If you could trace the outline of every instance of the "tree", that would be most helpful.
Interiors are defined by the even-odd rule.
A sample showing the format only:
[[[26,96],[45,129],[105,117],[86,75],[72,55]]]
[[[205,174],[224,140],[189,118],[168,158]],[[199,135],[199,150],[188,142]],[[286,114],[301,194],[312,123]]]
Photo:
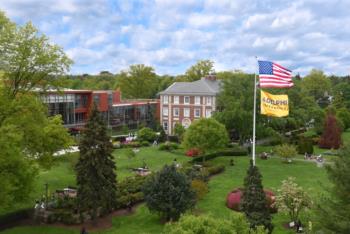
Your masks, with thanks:
[[[319,222],[322,227],[326,230],[331,233],[335,233],[344,234],[349,233],[350,227],[350,208],[349,204],[350,198],[350,146],[346,145],[339,153],[339,157],[334,160],[334,164],[327,165],[326,168],[329,179],[332,185],[328,188],[329,194],[324,195],[317,206],[317,213],[319,218]]]
[[[321,148],[325,148],[329,149],[334,148],[332,149],[337,149],[340,147],[341,143],[341,130],[335,116],[332,114],[328,114],[324,125],[324,130],[322,135],[319,141],[319,147]]]
[[[198,216],[192,215],[182,215],[178,222],[174,223],[169,223],[165,225],[165,233],[174,234],[188,234],[186,233],[197,234],[207,233],[214,234],[258,234],[258,233],[262,234],[267,233],[259,227],[258,230],[252,230],[249,228],[249,224],[243,215],[238,213],[231,213],[228,218],[224,219],[218,219],[209,215],[202,215]]]
[[[12,23],[5,17],[4,13],[0,12],[0,68],[3,72],[4,85],[5,89],[11,97],[15,97],[20,92],[25,92],[32,91],[34,87],[44,89],[50,86],[57,86],[57,76],[62,74],[68,70],[72,62],[65,54],[62,49],[58,46],[49,42],[49,39],[44,35],[39,33],[37,29],[30,23],[28,23],[23,26],[17,26],[16,24]]]
[[[170,165],[172,166],[165,165],[162,170],[151,177],[144,185],[142,190],[144,194],[145,198],[146,204],[150,211],[158,213],[163,218],[167,221],[172,220],[177,220],[180,216],[183,213],[194,206],[196,200],[196,196],[195,192],[191,188],[191,184],[185,175],[177,171],[175,165]]]
[[[223,149],[228,143],[228,137],[227,132],[224,125],[219,123],[219,122],[212,118],[207,119],[203,118],[192,123],[185,133],[184,138],[183,144],[186,150],[190,149],[195,148],[199,149],[203,155]],[[202,158],[205,160],[205,157]]]
[[[213,66],[214,64],[212,61],[208,60],[199,60],[196,64],[192,66],[186,71],[185,75],[186,81],[195,81],[200,79],[214,72]]]
[[[263,226],[272,233],[273,226],[271,222],[271,217],[265,193],[263,189],[262,182],[262,177],[257,167],[253,165],[251,160],[250,166],[247,172],[247,175],[244,180],[244,187],[242,197],[242,210],[245,214],[250,224],[250,228],[255,228],[259,226]]]
[[[314,96],[315,100],[319,100],[323,98],[326,94],[330,94],[331,88],[331,83],[330,79],[326,77],[322,71],[313,69],[310,73],[310,74],[305,77],[302,81],[303,85],[303,91],[305,91],[307,95]]]
[[[8,209],[23,202],[28,200],[30,194],[33,188],[37,173],[37,169],[29,159],[28,161],[23,152],[21,145],[23,135],[18,132],[15,125],[1,125],[0,128],[0,186],[0,213],[4,212]]]
[[[118,81],[118,85],[122,92],[124,97],[129,98],[152,98],[156,95],[158,85],[156,75],[153,68],[142,64],[135,65],[131,65],[128,71],[123,71],[119,76]]]
[[[112,155],[113,147],[107,132],[106,127],[98,111],[96,106],[94,106],[91,112],[87,123],[83,132],[79,146],[80,151],[80,155],[75,169],[76,173],[78,190],[77,191],[77,203],[79,211],[80,212],[88,211],[92,218],[95,219],[99,213],[99,209],[102,209],[102,212],[109,212],[114,209],[116,200],[116,176],[115,171],[116,167]]]
[[[144,141],[153,142],[155,139],[156,141],[157,136],[155,132],[151,129],[147,127],[143,127],[145,128],[141,128],[137,133],[137,138],[140,142]]]
[[[291,161],[289,160],[297,155],[297,151],[295,146],[294,145],[282,144],[284,145],[280,145],[276,147],[275,146],[275,151],[277,155],[278,155],[282,158],[283,158],[285,162],[289,162]]]
[[[287,180],[283,180],[280,189],[278,189],[278,194],[277,194],[275,203],[279,211],[287,213],[289,216],[291,221],[297,222],[300,214],[302,211],[308,208],[311,208],[311,200],[307,193],[295,182],[295,178],[291,177],[290,176]]]
[[[174,134],[176,135],[180,142],[182,141],[186,130],[181,124],[177,123],[175,123],[174,130]]]
[[[349,127],[350,129],[350,111],[347,109],[343,107],[343,108],[338,109],[336,115],[337,119],[342,121],[342,122],[344,126],[344,130],[348,129]]]

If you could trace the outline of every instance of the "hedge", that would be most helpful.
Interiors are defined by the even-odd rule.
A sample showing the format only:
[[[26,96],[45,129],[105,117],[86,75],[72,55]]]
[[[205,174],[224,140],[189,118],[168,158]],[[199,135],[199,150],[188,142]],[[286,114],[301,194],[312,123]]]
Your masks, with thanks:
[[[0,230],[2,230],[4,228],[11,226],[11,224],[12,224],[21,220],[31,217],[31,216],[33,213],[33,209],[31,208],[27,208],[25,209],[17,210],[17,211],[5,214],[0,216]]]
[[[220,156],[244,156],[248,154],[247,150],[244,148],[237,148],[233,149],[228,149],[205,155],[205,160],[210,160]],[[192,163],[202,162],[204,156],[198,156],[200,157],[196,157],[191,160]]]

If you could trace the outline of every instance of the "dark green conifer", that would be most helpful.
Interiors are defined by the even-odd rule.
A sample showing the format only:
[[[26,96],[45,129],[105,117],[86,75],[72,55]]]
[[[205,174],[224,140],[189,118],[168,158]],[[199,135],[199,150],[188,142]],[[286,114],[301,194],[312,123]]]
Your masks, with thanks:
[[[264,192],[261,179],[262,177],[257,167],[253,165],[251,160],[250,166],[247,172],[247,175],[244,180],[244,186],[242,198],[242,210],[245,214],[250,224],[251,228],[256,228],[259,226],[263,226],[272,233],[273,226],[271,222],[271,217],[267,201],[266,196]]]
[[[82,134],[81,140],[79,145],[80,155],[78,162],[75,168],[76,172],[78,189],[77,202],[79,212],[88,211],[93,220],[99,214],[109,212],[113,210],[115,206],[116,196],[116,176],[115,171],[116,167],[112,155],[113,147],[110,138],[107,134],[107,129],[98,111],[96,106],[94,106],[90,114],[89,119]]]

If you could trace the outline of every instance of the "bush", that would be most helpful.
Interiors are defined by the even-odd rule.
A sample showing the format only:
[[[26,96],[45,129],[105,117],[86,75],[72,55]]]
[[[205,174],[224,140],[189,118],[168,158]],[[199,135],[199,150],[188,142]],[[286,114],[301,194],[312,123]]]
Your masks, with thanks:
[[[122,181],[117,184],[118,191],[117,192],[117,208],[128,207],[128,205],[132,205],[139,202],[144,200],[144,196],[142,192],[141,193],[141,189],[147,178],[147,176],[138,176],[128,177]]]
[[[305,154],[305,153],[309,154],[313,154],[313,140],[310,138],[300,137],[299,142],[298,140],[298,145],[297,149],[299,154]]]
[[[169,135],[168,137],[168,141],[176,143],[179,143],[179,139],[178,136],[173,135]]]
[[[160,144],[158,149],[164,151],[170,151],[174,150],[179,149],[179,145],[177,143],[167,142],[166,143]]]
[[[204,156],[200,156],[196,157],[191,160],[192,163],[195,163],[203,161],[203,157],[205,157],[206,160],[210,160],[215,158],[219,156],[238,156],[247,155],[248,153],[246,149],[241,147],[237,148],[231,148],[220,151],[214,153],[208,154]]]
[[[18,221],[21,220],[29,218],[33,212],[33,209],[29,208],[31,209],[26,209],[16,210],[18,211],[8,213],[4,215],[0,215],[0,226],[1,226],[13,223]]]
[[[157,139],[157,134],[151,129],[147,127],[143,127],[145,128],[140,129],[137,134],[137,140],[141,142],[143,141],[152,142]]]
[[[190,167],[188,168],[184,168],[183,170],[189,180],[200,180],[204,182],[208,182],[209,178],[209,174],[207,170],[201,170],[200,168]]]
[[[296,156],[297,155],[297,151],[295,146],[294,145],[290,145],[285,144],[275,147],[275,151],[278,156],[279,156],[287,162],[290,162],[290,159]]]
[[[121,148],[137,148],[141,146],[141,144],[137,141],[131,141],[133,142],[129,142],[121,144]]]
[[[147,206],[151,212],[155,212],[161,215],[166,221],[173,220],[177,220],[181,214],[194,207],[196,200],[196,196],[195,192],[191,189],[191,183],[184,174],[177,171],[175,165],[169,166],[165,165],[162,170],[155,174],[150,177],[146,182],[142,188],[142,191],[145,195],[145,200]]]
[[[225,170],[225,166],[223,165],[219,165],[215,166],[208,167],[205,169],[209,172],[208,173],[210,176],[221,173],[222,172]]]
[[[143,147],[147,147],[151,145],[151,143],[147,141],[143,141],[139,144]]]
[[[227,234],[231,233],[248,234],[261,234],[266,233],[260,226],[256,230],[250,229],[249,224],[243,214],[236,213],[232,213],[227,219],[219,219],[216,217],[205,215],[196,216],[188,214],[182,216],[178,222],[174,223],[169,223],[165,225],[164,233],[173,234],[200,234],[207,233],[214,234],[218,233]]]
[[[192,189],[196,192],[196,198],[197,200],[201,200],[208,192],[208,187],[206,183],[202,180],[194,179],[196,180],[192,180],[191,185]]]

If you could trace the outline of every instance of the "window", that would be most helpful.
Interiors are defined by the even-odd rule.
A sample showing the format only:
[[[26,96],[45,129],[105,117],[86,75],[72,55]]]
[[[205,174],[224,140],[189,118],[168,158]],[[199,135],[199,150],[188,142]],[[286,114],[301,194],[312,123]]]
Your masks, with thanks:
[[[168,122],[163,122],[163,127],[164,131],[168,131]]]
[[[207,109],[206,112],[206,116],[207,118],[211,117],[212,110],[211,109]]]
[[[173,97],[174,99],[174,104],[179,104],[179,96],[175,96]]]
[[[99,105],[100,101],[100,96],[98,94],[94,94],[96,95],[93,95],[93,100],[96,105]]]
[[[200,117],[200,109],[195,109],[194,112],[194,117],[198,117],[196,118]]]
[[[190,109],[188,108],[184,108],[184,117],[190,117]]]
[[[212,103],[212,97],[208,97],[206,98],[207,102],[207,105],[211,105]]]
[[[195,96],[195,103],[196,105],[200,105],[200,96]]]
[[[163,97],[163,104],[168,104],[168,97],[169,96],[165,95]]]
[[[173,115],[174,117],[178,117],[179,115],[179,108],[174,108],[173,111]]]
[[[168,107],[163,107],[163,116],[168,116]]]
[[[190,104],[190,97],[189,96],[185,96],[184,99],[184,104]]]

